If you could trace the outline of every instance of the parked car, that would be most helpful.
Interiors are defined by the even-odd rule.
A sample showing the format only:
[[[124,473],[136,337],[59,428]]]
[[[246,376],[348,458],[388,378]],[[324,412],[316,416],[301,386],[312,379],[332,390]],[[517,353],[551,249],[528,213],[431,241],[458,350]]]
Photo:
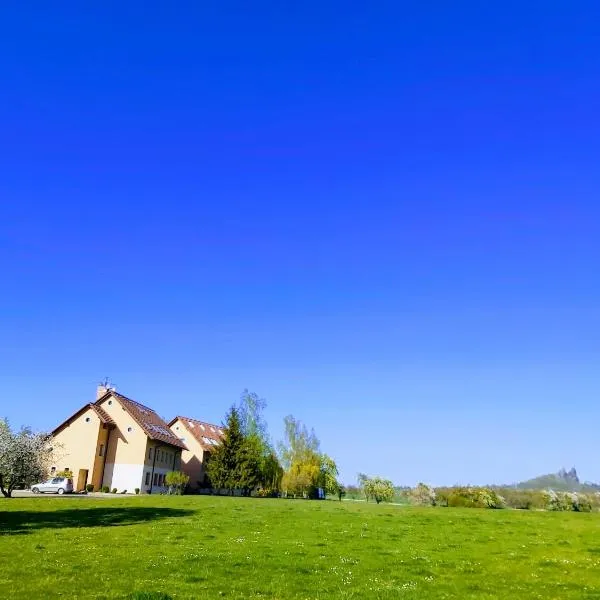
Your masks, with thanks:
[[[73,492],[73,482],[71,478],[59,477],[54,477],[44,482],[36,484],[31,487],[31,491],[35,494],[47,492],[61,494]]]

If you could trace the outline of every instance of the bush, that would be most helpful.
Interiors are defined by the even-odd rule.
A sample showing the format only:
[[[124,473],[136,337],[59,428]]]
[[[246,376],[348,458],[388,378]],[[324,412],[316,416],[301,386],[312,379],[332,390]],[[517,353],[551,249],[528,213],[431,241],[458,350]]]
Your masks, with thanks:
[[[108,485],[107,487],[106,485],[101,487],[101,492],[104,493],[109,493],[110,489]]]
[[[140,488],[135,488],[135,490],[134,490],[136,495],[140,493]]]
[[[113,488],[111,491],[111,493],[116,494],[117,492],[117,488]]]
[[[94,485],[92,484],[87,484],[86,487],[86,491],[89,492],[93,492],[94,490]]]
[[[278,497],[279,494],[277,490],[268,488],[260,488],[254,493],[255,497],[262,498],[273,498]]]
[[[127,492],[127,490],[125,489],[121,491],[121,494],[126,494]]]
[[[436,494],[435,490],[423,483],[419,483],[414,489],[410,490],[408,496],[411,502],[418,505],[425,506],[431,506],[436,504]]]
[[[451,488],[443,488],[436,491],[441,504],[446,506],[453,507],[486,508],[492,508],[496,509],[505,507],[504,498],[498,494],[495,490],[483,487],[455,487]]]
[[[170,494],[172,490],[176,494],[182,494],[189,481],[189,476],[182,472],[178,471],[174,471],[166,474],[165,479],[166,484],[170,489]]]

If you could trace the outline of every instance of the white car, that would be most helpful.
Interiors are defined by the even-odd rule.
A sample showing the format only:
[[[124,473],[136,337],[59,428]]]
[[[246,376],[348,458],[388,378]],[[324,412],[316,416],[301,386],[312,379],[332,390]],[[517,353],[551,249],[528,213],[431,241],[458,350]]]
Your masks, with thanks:
[[[47,492],[61,494],[73,492],[73,483],[72,479],[63,477],[54,477],[42,483],[35,484],[31,487],[31,491],[35,494]]]

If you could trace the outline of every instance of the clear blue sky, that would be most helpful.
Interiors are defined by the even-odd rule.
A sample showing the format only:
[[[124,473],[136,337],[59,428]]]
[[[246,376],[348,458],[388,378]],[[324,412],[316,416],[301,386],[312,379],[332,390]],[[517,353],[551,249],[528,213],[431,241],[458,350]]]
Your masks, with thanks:
[[[217,422],[246,386],[267,398],[270,430],[277,440],[283,416],[291,413],[315,428],[324,449],[338,460],[344,481],[351,482],[358,471],[387,476],[399,484],[508,482],[575,465],[584,479],[600,480],[598,454],[600,327],[600,49],[596,3],[416,3],[300,3],[125,3],[82,8],[81,3],[26,3],[3,10],[0,71],[0,276],[0,412],[17,425],[49,430],[94,395],[96,382],[108,374],[121,391],[169,417],[177,412]]]

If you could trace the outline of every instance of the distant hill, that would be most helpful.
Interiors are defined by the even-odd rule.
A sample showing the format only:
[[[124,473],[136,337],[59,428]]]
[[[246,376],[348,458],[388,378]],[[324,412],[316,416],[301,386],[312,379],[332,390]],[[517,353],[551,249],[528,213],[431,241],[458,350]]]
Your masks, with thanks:
[[[600,491],[600,485],[598,484],[587,482],[582,483],[579,478],[576,470],[574,467],[567,471],[563,468],[558,473],[543,475],[515,484],[515,488],[532,490],[551,489],[558,491],[568,491],[591,492]]]

